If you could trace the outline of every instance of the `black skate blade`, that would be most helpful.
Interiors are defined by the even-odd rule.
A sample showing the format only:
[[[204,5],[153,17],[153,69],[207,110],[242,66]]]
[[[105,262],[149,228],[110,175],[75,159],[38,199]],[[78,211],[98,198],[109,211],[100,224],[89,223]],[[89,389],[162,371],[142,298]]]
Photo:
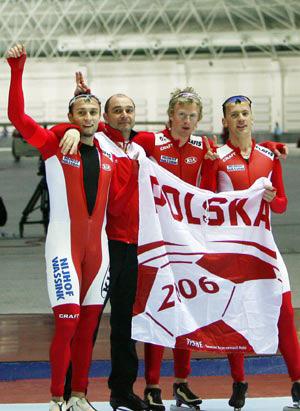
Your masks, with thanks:
[[[185,405],[178,406],[174,404],[171,404],[170,407],[170,411],[208,411],[202,408],[202,406],[200,409],[200,405],[191,406]]]

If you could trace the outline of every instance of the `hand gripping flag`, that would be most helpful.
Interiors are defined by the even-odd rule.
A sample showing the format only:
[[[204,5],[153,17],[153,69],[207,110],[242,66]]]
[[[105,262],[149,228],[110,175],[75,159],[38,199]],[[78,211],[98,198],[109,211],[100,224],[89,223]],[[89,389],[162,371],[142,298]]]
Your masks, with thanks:
[[[249,190],[221,193],[217,194],[191,186],[149,160],[144,158],[140,163],[139,181],[140,221],[138,252],[139,268],[138,285],[132,325],[132,337],[137,340],[165,346],[196,350],[223,352],[250,352],[269,354],[276,352],[278,344],[278,331],[277,326],[284,282],[289,286],[286,269],[274,241],[270,226],[270,207],[262,198],[264,187],[268,180],[261,177]]]

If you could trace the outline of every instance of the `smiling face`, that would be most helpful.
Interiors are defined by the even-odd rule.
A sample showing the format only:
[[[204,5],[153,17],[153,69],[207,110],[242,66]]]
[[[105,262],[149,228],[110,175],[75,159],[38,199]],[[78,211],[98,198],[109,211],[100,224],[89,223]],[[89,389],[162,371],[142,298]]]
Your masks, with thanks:
[[[241,102],[239,103],[230,103],[226,104],[225,111],[225,115],[222,121],[223,122],[223,126],[228,128],[230,137],[245,138],[251,137],[252,126],[253,122],[253,117],[250,105],[248,102]]]
[[[109,98],[109,103],[104,114],[104,118],[107,123],[112,127],[120,131],[124,138],[129,138],[131,130],[134,126],[135,122],[135,107],[133,101],[129,97],[122,95],[116,95]]]
[[[189,138],[196,128],[199,120],[199,106],[195,103],[181,103],[176,103],[172,112],[169,117],[171,128],[171,134],[175,139],[177,138],[185,140]]]
[[[68,115],[70,122],[79,126],[80,130],[81,138],[89,138],[93,137],[98,128],[98,124],[100,120],[100,115],[101,113],[99,103],[96,99],[92,98],[88,99],[84,98],[78,98],[73,104],[71,110]]]

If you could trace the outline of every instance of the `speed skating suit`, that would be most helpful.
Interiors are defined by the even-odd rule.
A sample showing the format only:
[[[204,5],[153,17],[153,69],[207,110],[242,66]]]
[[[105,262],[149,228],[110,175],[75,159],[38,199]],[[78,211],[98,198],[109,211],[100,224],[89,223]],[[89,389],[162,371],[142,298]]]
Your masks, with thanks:
[[[271,181],[272,185],[276,188],[276,196],[270,204],[271,210],[276,213],[281,213],[285,212],[287,205],[287,199],[284,188],[282,176],[281,166],[279,161],[270,150],[260,144],[256,144],[253,139],[251,153],[249,159],[245,160],[242,156],[239,149],[233,146],[229,140],[226,144],[217,150],[220,158],[214,161],[214,164],[207,168],[209,170],[202,180],[201,187],[213,191],[221,192],[226,191],[248,189],[259,177],[268,177]],[[299,344],[294,321],[294,314],[291,299],[291,294],[289,280],[287,273],[283,277],[283,289],[282,304],[278,323],[279,337],[279,349],[286,363],[289,375],[292,381],[297,381],[300,377],[300,353]],[[240,382],[245,380],[244,364],[244,354],[234,353],[228,356],[231,368],[231,373],[235,382]]]
[[[134,141],[143,147],[148,157],[184,181],[195,186],[199,186],[202,172],[202,165],[204,157],[207,151],[204,140],[201,136],[191,135],[189,139],[183,146],[179,146],[179,141],[173,138],[169,129],[164,130],[156,133],[146,132],[140,132],[135,136]],[[145,377],[147,385],[159,385],[161,364],[163,359],[164,347],[157,345],[146,343],[144,344],[145,356]],[[176,348],[173,349],[174,363],[174,377],[180,379],[186,379],[190,373],[191,369],[190,362],[191,354],[190,350]]]
[[[107,277],[109,260],[107,236],[105,231],[107,202],[109,196],[109,208],[112,215],[117,214],[120,207],[120,199],[124,191],[119,184],[114,156],[107,151],[101,149],[98,138],[94,138],[94,146],[91,150],[92,155],[96,155],[99,172],[97,178],[96,197],[90,214],[87,206],[88,200],[84,182],[83,151],[79,149],[78,154],[70,156],[60,152],[58,139],[52,132],[41,127],[31,118],[24,113],[24,101],[22,87],[22,76],[26,56],[24,55],[17,59],[8,59],[11,69],[11,81],[9,95],[8,117],[27,142],[38,148],[45,163],[46,175],[50,201],[50,219],[47,233],[45,254],[46,258],[48,292],[55,319],[55,331],[50,350],[51,374],[51,394],[58,397],[63,396],[66,371],[71,359],[73,366],[72,391],[85,392],[88,384],[88,371],[90,366],[93,343],[93,337],[106,296],[108,286]]]

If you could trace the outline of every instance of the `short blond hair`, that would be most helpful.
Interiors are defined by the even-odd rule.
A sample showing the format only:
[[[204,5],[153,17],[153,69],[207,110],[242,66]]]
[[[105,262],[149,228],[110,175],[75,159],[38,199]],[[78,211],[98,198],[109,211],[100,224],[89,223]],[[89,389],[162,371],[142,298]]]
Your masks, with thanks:
[[[174,114],[174,108],[177,103],[182,104],[190,104],[194,103],[198,106],[199,112],[198,120],[199,122],[202,118],[203,106],[200,97],[193,87],[186,87],[183,89],[176,88],[171,94],[171,99],[170,97],[167,113],[169,117]]]

